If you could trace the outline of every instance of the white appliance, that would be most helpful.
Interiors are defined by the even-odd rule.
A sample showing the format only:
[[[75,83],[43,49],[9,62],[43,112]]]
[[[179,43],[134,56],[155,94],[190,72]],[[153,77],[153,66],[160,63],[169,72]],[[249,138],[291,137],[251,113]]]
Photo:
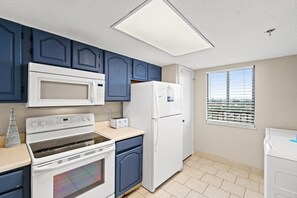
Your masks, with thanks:
[[[174,174],[182,169],[183,151],[182,142],[183,142],[181,109],[182,109],[181,85],[161,82],[156,82],[149,82],[133,84],[131,86],[131,101],[123,103],[123,112],[124,116],[129,118],[129,123],[131,127],[134,127],[145,131],[143,151],[143,178],[142,185],[147,189],[152,192],[159,186]]]
[[[182,86],[182,100],[183,98],[182,106],[183,128],[183,158],[184,160],[194,153],[193,149],[194,150],[193,146],[194,142],[193,131],[193,86],[194,80],[193,70],[177,64],[173,64],[171,65],[163,66],[162,69],[162,81],[173,83],[181,84]]]
[[[122,128],[128,127],[128,118],[111,118],[109,124],[110,122],[110,127],[117,129]]]
[[[66,198],[70,197],[89,198],[93,197],[104,198],[113,198],[115,189],[115,145],[114,141],[95,133],[95,123],[93,114],[74,114],[70,115],[50,116],[43,117],[29,118],[26,121],[26,142],[32,160],[31,171],[31,198]]]
[[[297,131],[278,129],[270,128],[266,128],[266,136],[264,142],[265,159],[264,162],[264,194],[265,198],[297,198],[297,143],[290,140],[296,140]]]
[[[97,73],[83,71],[66,68],[57,67],[34,63],[29,63],[28,68],[28,100],[27,107],[37,107],[60,106],[74,106],[97,105],[104,105],[104,99],[105,75]]]

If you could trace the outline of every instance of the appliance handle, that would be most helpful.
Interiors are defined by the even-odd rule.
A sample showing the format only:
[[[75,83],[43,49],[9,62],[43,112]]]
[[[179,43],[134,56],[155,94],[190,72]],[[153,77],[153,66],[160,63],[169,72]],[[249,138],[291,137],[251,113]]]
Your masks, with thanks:
[[[91,103],[95,103],[95,98],[96,86],[95,82],[92,82],[92,92],[91,99]]]
[[[34,172],[38,172],[47,171],[54,169],[55,169],[68,165],[76,163],[81,161],[86,160],[95,156],[98,156],[112,151],[113,149],[114,151],[114,147],[110,147],[112,148],[105,149],[99,152],[94,152],[96,153],[85,156],[80,157],[76,159],[72,160],[56,165],[48,164],[50,165],[39,167],[34,167]],[[88,151],[85,153],[89,152],[91,151]]]
[[[156,122],[156,126],[157,124],[156,129],[155,135],[156,137],[154,143],[155,152],[157,152],[157,148],[159,136],[159,129],[158,131],[159,125],[159,108],[158,93],[156,89],[155,93],[156,105],[156,109],[157,109],[156,111],[157,115],[156,113],[156,118],[154,119]]]
[[[264,145],[265,151],[268,151],[272,149],[271,141],[269,137],[265,137],[264,141]]]

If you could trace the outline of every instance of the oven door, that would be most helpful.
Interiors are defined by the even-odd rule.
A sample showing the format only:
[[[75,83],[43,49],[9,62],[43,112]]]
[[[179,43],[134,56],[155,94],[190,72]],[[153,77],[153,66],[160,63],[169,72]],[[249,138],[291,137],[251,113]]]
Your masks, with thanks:
[[[84,198],[98,197],[103,198],[107,198],[114,197],[114,193],[115,187],[114,188],[115,156],[114,145],[107,147],[88,151],[79,154],[40,165],[32,166],[32,198],[71,198],[75,197]]]

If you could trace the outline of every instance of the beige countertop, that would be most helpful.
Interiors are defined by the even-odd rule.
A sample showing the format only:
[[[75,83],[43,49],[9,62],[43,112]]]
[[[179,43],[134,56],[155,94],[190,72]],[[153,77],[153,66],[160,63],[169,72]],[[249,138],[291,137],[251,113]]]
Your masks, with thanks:
[[[144,133],[144,131],[129,127],[125,128],[116,129],[109,127],[109,121],[104,121],[106,122],[99,122],[95,124],[95,126],[96,132],[108,138],[118,141],[141,135],[145,134]]]
[[[10,170],[11,170],[24,166],[29,165],[31,164],[31,160],[27,147],[25,143],[21,143],[20,145],[10,148],[0,148],[0,173]]]

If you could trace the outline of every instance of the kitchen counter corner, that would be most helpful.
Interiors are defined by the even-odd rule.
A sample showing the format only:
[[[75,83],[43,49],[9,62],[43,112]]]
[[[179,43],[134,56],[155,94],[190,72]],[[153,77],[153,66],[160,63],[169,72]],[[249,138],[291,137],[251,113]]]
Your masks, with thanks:
[[[0,173],[11,170],[31,164],[31,160],[27,147],[25,143],[23,143],[19,145],[11,148],[0,148],[0,157],[1,155],[0,162]]]
[[[98,133],[108,138],[115,140],[115,141],[119,141],[134,137],[145,134],[144,133],[144,131],[129,127],[117,129],[111,128],[109,125],[109,121],[104,121],[106,122],[99,122],[95,124],[95,129],[97,134]]]

